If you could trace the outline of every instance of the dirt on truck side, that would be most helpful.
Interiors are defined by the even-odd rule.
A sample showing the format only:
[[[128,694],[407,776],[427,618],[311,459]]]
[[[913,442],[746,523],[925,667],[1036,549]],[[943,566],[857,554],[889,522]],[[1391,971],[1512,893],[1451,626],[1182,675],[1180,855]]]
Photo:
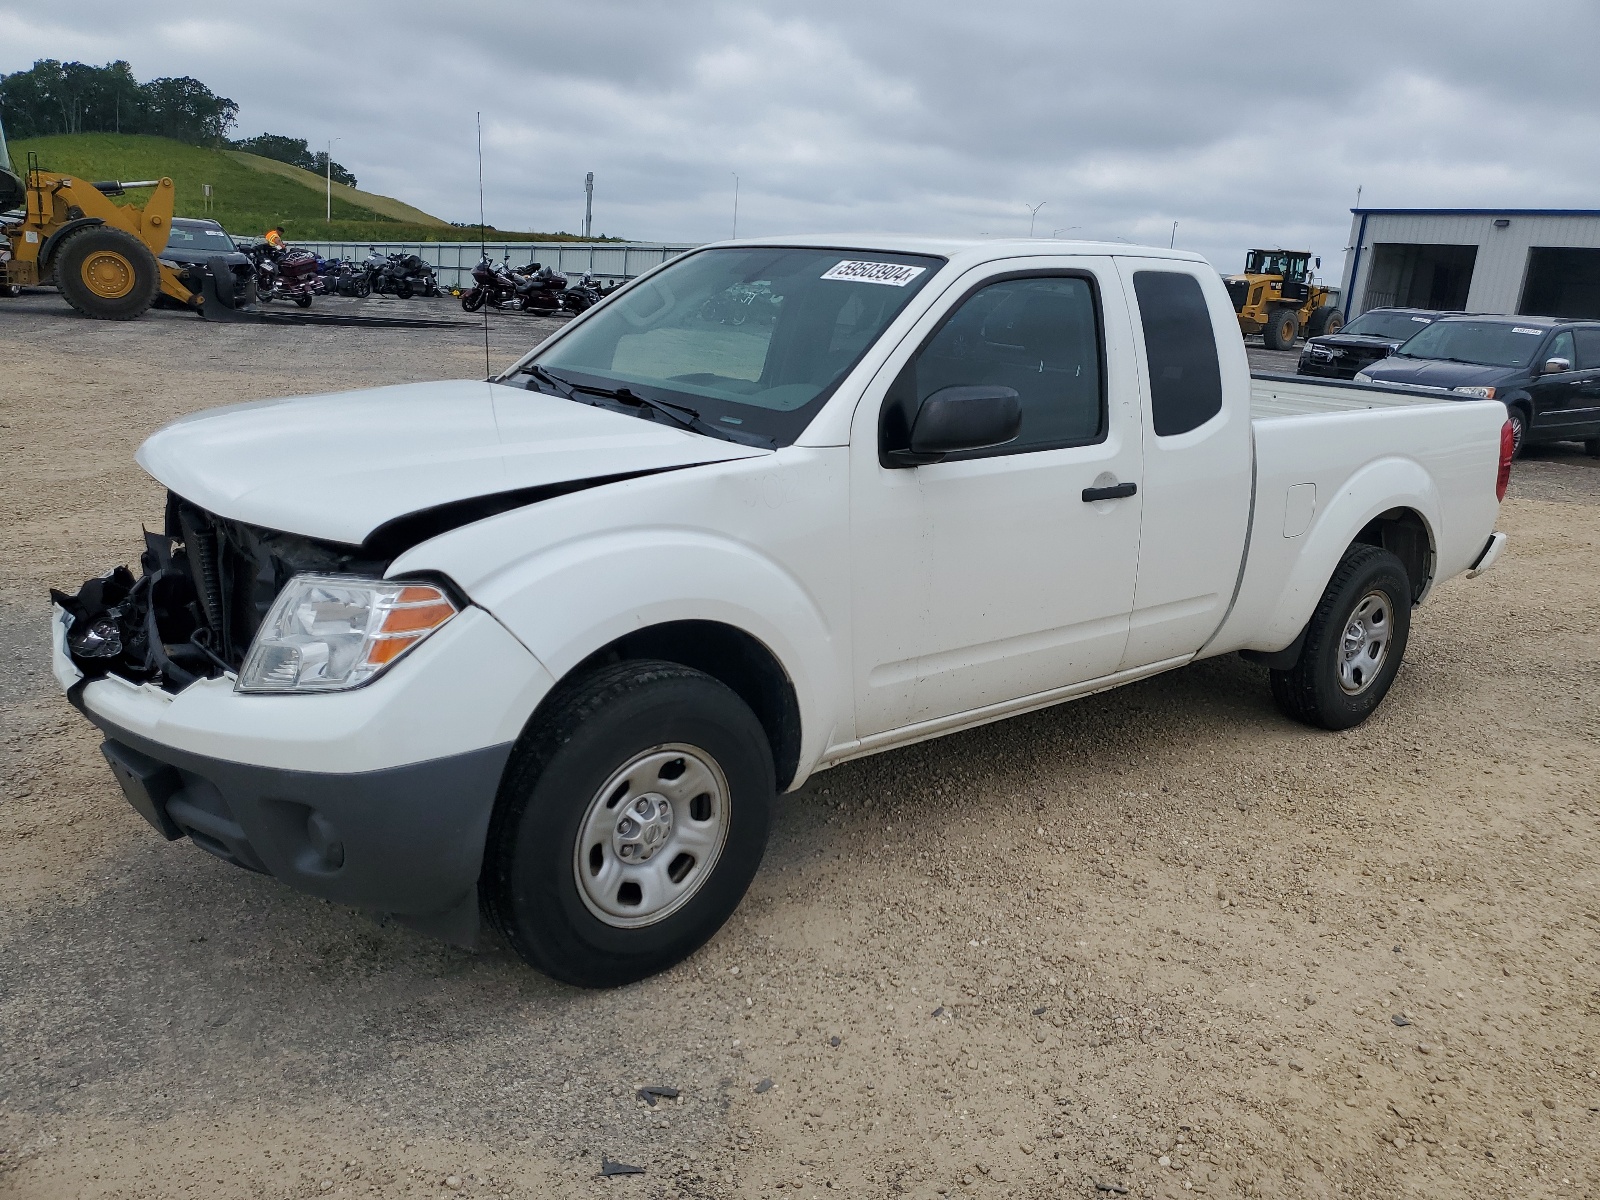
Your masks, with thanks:
[[[1256,666],[1226,657],[1084,701],[823,772],[780,804],[769,856],[742,909],[704,951],[661,976],[612,992],[575,992],[534,975],[503,948],[466,951],[310,898],[158,837],[115,791],[91,728],[67,707],[48,671],[46,590],[126,562],[140,521],[159,528],[165,496],[131,459],[142,437],[181,414],[224,402],[433,378],[484,377],[482,332],[208,327],[183,314],[151,314],[137,329],[69,318],[51,293],[1,303],[0,354],[8,365],[0,420],[0,837],[0,1194],[23,1197],[492,1196],[1013,1196],[1579,1197],[1600,1192],[1600,963],[1597,959],[1596,777],[1600,766],[1600,467],[1574,447],[1539,449],[1517,464],[1501,521],[1512,548],[1489,577],[1447,584],[1417,614],[1405,667],[1381,711],[1350,734],[1314,733],[1277,715]],[[498,370],[555,323],[495,314],[491,350]],[[606,1162],[645,1172],[599,1179]]]

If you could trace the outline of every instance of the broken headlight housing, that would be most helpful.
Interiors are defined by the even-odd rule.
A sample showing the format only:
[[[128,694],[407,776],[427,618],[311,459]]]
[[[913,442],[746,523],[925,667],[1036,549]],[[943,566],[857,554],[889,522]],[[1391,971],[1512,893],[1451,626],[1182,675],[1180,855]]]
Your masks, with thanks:
[[[444,590],[431,584],[303,573],[294,577],[277,597],[257,633],[238,676],[236,690],[248,693],[302,693],[350,690],[372,681],[457,613],[457,605]]]

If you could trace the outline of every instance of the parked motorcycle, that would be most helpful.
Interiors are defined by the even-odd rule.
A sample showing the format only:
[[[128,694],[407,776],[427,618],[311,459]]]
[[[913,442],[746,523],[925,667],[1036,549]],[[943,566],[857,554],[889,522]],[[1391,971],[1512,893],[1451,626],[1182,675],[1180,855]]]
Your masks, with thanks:
[[[372,291],[367,271],[362,264],[346,260],[328,260],[328,270],[321,276],[327,294],[360,298],[366,298]]]
[[[289,300],[303,308],[309,308],[318,289],[315,256],[305,250],[289,247],[278,249],[267,243],[261,243],[249,249],[256,276],[257,298],[262,301]]]
[[[616,284],[604,286],[589,273],[584,273],[579,282],[566,288],[561,297],[561,309],[575,315],[588,309],[615,290]]]
[[[440,294],[434,269],[417,254],[398,254],[380,255],[374,247],[365,264],[371,291],[380,294],[392,294],[403,300],[415,295],[436,296]]]
[[[539,316],[550,316],[563,309],[568,285],[568,278],[536,261],[531,261],[524,266],[513,269],[513,274],[524,282],[526,309]]]
[[[477,312],[486,305],[494,308],[524,311],[530,308],[528,301],[533,289],[531,281],[512,272],[507,263],[498,268],[486,253],[472,271],[473,286],[461,295],[461,305],[466,312]]]

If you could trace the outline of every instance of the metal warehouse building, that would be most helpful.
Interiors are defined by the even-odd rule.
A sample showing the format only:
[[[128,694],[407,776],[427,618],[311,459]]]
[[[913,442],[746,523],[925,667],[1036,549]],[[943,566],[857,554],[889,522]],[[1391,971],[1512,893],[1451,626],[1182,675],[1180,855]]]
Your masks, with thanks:
[[[1372,308],[1394,306],[1490,313],[1600,318],[1600,210],[1367,209],[1354,209],[1350,246],[1345,257],[1342,294],[1346,319]]]

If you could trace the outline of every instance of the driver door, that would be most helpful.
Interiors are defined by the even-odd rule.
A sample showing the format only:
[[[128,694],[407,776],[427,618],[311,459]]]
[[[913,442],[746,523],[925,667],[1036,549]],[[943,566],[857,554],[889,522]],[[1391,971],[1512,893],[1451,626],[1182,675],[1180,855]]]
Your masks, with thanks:
[[[1110,258],[1023,259],[979,269],[951,287],[949,303],[936,304],[878,374],[857,408],[851,436],[851,544],[857,737],[868,739],[908,727],[960,724],[963,715],[1018,706],[1014,702],[1116,672],[1126,645],[1137,570],[1142,470],[1138,384],[1125,306],[1100,304],[1102,294],[1120,296],[1118,276]],[[1023,410],[1022,430],[1014,442],[912,467],[886,466],[880,457],[880,419],[887,403],[919,405],[943,386],[999,385],[1017,390]],[[1120,485],[1129,493],[1110,499],[1085,498],[1085,490]]]

